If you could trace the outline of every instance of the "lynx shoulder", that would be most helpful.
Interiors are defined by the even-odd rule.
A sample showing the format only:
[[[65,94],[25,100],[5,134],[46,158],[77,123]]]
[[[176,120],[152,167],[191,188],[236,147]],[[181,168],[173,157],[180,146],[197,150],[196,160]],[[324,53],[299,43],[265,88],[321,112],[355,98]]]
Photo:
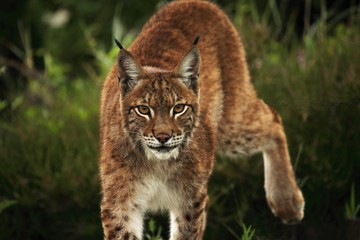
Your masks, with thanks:
[[[280,116],[271,108],[258,98],[250,81],[244,50],[240,37],[226,15],[216,5],[203,1],[175,1],[164,6],[147,22],[140,33],[128,49],[122,48],[104,83],[101,100],[100,119],[100,157],[99,164],[102,189],[101,218],[106,239],[143,239],[143,217],[149,211],[164,210],[170,212],[170,240],[202,239],[205,228],[208,202],[207,187],[208,180],[213,168],[216,152],[232,155],[262,153],[264,158],[265,186],[267,200],[272,212],[286,223],[297,222],[303,218],[304,199],[301,192],[296,184],[288,152],[286,139]]]

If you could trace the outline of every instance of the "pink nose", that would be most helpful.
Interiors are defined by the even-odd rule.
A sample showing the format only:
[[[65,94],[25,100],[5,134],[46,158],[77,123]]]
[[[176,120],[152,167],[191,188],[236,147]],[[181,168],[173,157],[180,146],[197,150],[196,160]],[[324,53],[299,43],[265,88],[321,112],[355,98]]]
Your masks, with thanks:
[[[155,136],[158,141],[163,144],[164,143],[168,141],[171,137],[169,134],[165,133],[159,133]]]

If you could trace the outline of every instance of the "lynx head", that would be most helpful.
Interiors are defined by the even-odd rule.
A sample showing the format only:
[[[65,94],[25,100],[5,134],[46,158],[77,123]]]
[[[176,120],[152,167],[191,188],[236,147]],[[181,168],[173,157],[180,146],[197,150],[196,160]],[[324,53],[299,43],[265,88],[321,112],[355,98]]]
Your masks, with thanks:
[[[137,150],[142,151],[146,155],[147,159],[162,160],[173,159],[177,158],[182,150],[186,147],[192,132],[195,126],[198,112],[198,88],[200,57],[198,48],[195,44],[179,63],[175,69],[171,71],[167,71],[151,67],[141,66],[132,54],[123,48],[118,57],[119,81],[121,94],[120,98],[124,130],[128,134],[131,143]]]

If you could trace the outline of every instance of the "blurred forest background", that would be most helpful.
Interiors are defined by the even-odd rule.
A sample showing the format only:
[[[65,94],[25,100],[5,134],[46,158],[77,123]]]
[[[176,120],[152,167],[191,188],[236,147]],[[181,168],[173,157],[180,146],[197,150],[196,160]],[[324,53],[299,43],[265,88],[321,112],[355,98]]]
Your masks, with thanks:
[[[167,1],[153,0],[105,0],[101,1],[79,0],[2,0],[0,10],[0,239],[103,239],[99,212],[100,195],[97,160],[98,156],[98,113],[100,92],[103,80],[119,52],[113,42],[113,37],[118,38],[125,47],[129,46],[149,16]],[[259,95],[282,115],[289,142],[289,147],[298,182],[306,199],[305,217],[302,223],[287,227],[273,216],[267,206],[263,186],[263,164],[261,155],[235,161],[219,158],[209,188],[211,201],[205,239],[360,239],[360,21],[360,0],[263,0],[217,0],[218,4],[227,12],[242,36],[253,81]],[[166,239],[168,234],[166,217],[148,216],[146,239]]]

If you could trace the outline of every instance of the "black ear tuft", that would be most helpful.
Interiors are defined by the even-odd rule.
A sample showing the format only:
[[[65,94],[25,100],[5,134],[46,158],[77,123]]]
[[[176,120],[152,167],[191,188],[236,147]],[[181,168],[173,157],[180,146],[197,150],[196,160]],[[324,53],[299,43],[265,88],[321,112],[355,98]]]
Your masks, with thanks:
[[[120,42],[115,38],[114,39],[114,40],[116,44],[120,49],[120,50],[124,49]]]
[[[200,36],[196,36],[194,42],[193,43],[193,47],[195,44],[196,46],[199,40]]]

